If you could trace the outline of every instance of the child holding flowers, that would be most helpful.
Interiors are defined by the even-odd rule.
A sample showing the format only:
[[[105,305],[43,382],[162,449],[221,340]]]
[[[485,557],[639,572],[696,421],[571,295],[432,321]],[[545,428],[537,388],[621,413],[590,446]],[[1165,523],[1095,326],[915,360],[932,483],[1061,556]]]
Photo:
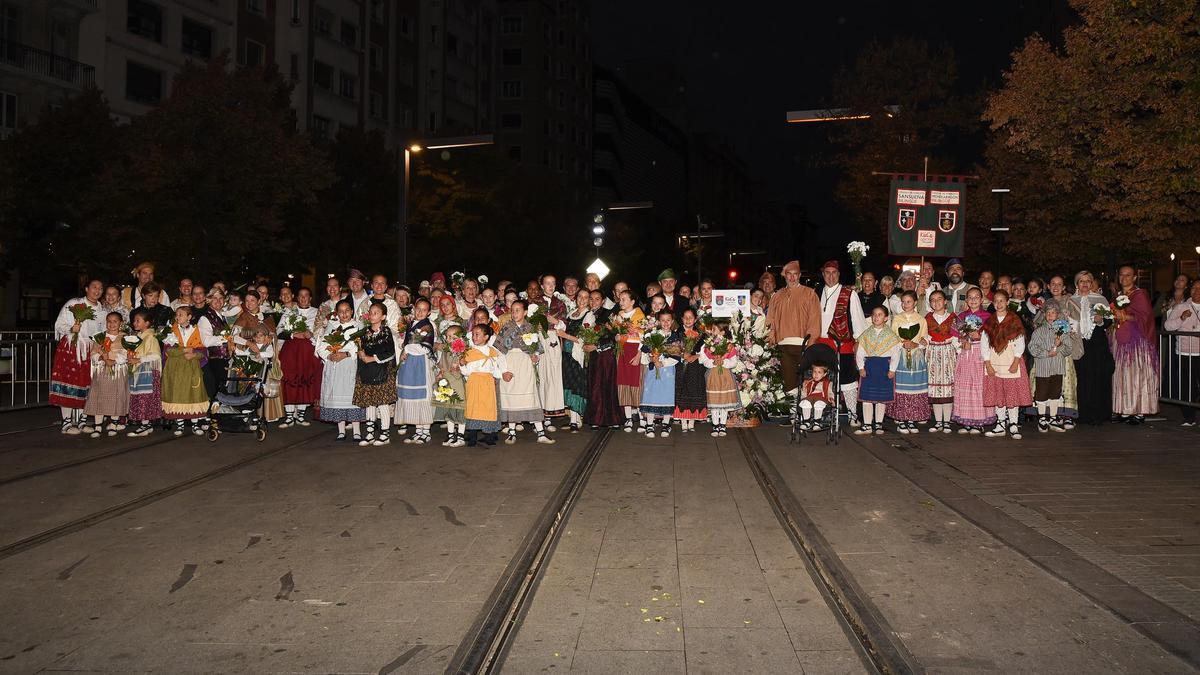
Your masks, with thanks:
[[[321,420],[325,422],[336,422],[338,430],[336,440],[341,441],[347,439],[347,424],[351,425],[352,441],[361,442],[361,423],[366,419],[365,410],[354,403],[354,398],[358,358],[358,345],[354,338],[358,330],[358,323],[354,316],[354,309],[351,301],[342,298],[335,303],[334,318],[325,323],[315,352],[324,364],[319,399]]]
[[[495,346],[506,358],[506,370],[500,388],[500,421],[507,424],[505,444],[516,443],[516,424],[533,423],[538,443],[553,444],[554,440],[547,436],[543,421],[543,410],[539,395],[536,365],[543,351],[540,335],[527,318],[528,301],[517,299],[510,304],[509,318],[496,336]]]
[[[657,327],[643,335],[641,342],[641,362],[646,371],[643,377],[643,386],[639,409],[643,419],[643,427],[648,438],[655,438],[656,418],[662,419],[661,436],[668,439],[671,428],[671,419],[675,406],[675,365],[680,361],[669,353],[678,341],[674,331],[674,315],[670,310],[663,308],[656,313]]]
[[[462,325],[449,325],[443,335],[441,342],[442,346],[437,361],[433,400],[435,417],[445,421],[448,438],[442,445],[448,447],[460,447],[465,445],[466,424],[465,409],[466,383],[461,371],[462,359],[469,347]]]
[[[972,287],[966,294],[966,308],[958,315],[953,334],[958,341],[959,350],[954,372],[954,398],[951,421],[960,425],[959,434],[981,434],[982,430],[996,421],[994,411],[984,406],[983,393],[985,370],[982,351],[980,346],[983,324],[991,316],[982,306],[982,292]]]
[[[701,349],[699,361],[707,370],[705,378],[706,404],[710,417],[712,426],[711,437],[723,437],[727,435],[726,426],[729,414],[741,408],[739,392],[731,370],[739,363],[738,351],[729,337],[729,324],[726,319],[710,324],[704,345]]]
[[[399,357],[400,361],[396,376],[398,398],[395,417],[396,424],[400,426],[414,425],[414,436],[405,439],[405,443],[425,444],[431,442],[430,427],[434,418],[433,401],[433,377],[436,328],[430,317],[431,306],[428,300],[420,299],[413,304],[413,317],[403,335]],[[450,323],[446,326],[461,326],[461,323]]]
[[[131,423],[137,423],[126,435],[132,437],[145,436],[151,434],[153,422],[162,417],[161,386],[161,371],[162,363],[160,346],[151,322],[149,313],[142,308],[131,311],[131,322],[135,335],[124,340],[130,372],[128,380],[129,388],[128,416]]]
[[[954,375],[956,367],[958,341],[954,335],[956,315],[946,309],[946,296],[942,290],[932,290],[928,298],[931,309],[925,316],[927,339],[925,350],[928,378],[928,396],[935,423],[928,429],[932,433],[950,433],[954,396]]]
[[[365,410],[366,429],[359,446],[388,444],[393,404],[397,401],[395,373],[396,347],[391,331],[385,323],[388,312],[382,302],[372,301],[368,309],[368,325],[359,342],[356,382],[353,398],[354,405]],[[378,437],[375,432],[377,418],[380,424]]]
[[[91,438],[101,437],[105,417],[111,418],[106,434],[113,437],[122,429],[119,419],[129,414],[128,355],[123,341],[122,316],[120,312],[113,311],[107,314],[105,331],[94,335],[91,353],[91,382],[83,414],[93,416],[95,421]]]
[[[466,403],[464,413],[466,428],[466,445],[473,448],[481,441],[488,446],[495,445],[500,427],[500,420],[497,402],[497,379],[512,379],[512,374],[508,372],[506,356],[490,344],[495,332],[489,323],[478,323],[471,328],[471,348],[461,356],[460,371],[465,379]]]
[[[641,403],[643,369],[641,365],[639,350],[642,327],[645,317],[641,309],[636,306],[636,295],[626,288],[618,297],[619,309],[613,312],[611,320],[616,336],[616,377],[618,404],[623,407],[626,419],[624,431],[633,432],[637,424],[637,416],[634,411]]]
[[[681,420],[683,433],[694,432],[696,420],[705,420],[708,416],[705,378],[706,370],[699,362],[699,355],[704,345],[704,339],[696,310],[689,308],[682,312],[682,331],[679,352],[680,365],[677,369],[675,381],[675,402],[674,417]]]
[[[918,433],[916,423],[928,421],[930,413],[928,394],[928,373],[925,355],[925,343],[928,337],[926,319],[916,311],[917,297],[915,291],[907,290],[901,293],[901,311],[892,317],[891,327],[901,341],[902,357],[896,369],[894,398],[887,406],[887,415],[897,422],[897,430],[901,433]]]
[[[174,421],[174,434],[179,437],[185,433],[185,423],[190,423],[192,432],[198,436],[203,433],[202,422],[208,412],[209,402],[201,368],[201,360],[206,357],[206,350],[197,327],[191,323],[192,306],[182,305],[175,312],[175,321],[164,341],[167,356],[162,375],[163,407],[164,417]]]
[[[1032,405],[1032,397],[1023,356],[1026,346],[1023,325],[1019,317],[1009,310],[1008,292],[998,289],[993,294],[994,313],[984,322],[980,343],[986,374],[984,379],[983,398],[984,406],[994,408],[997,418],[995,426],[984,435],[991,437],[1001,437],[1007,434],[1014,439],[1021,439],[1019,420],[1020,407]]]
[[[1028,350],[1034,361],[1034,386],[1033,399],[1037,408],[1039,432],[1056,431],[1067,431],[1058,413],[1063,401],[1063,384],[1068,360],[1074,352],[1074,342],[1070,323],[1065,317],[1058,300],[1050,299],[1044,302],[1039,316],[1041,325],[1034,330],[1029,340]]]

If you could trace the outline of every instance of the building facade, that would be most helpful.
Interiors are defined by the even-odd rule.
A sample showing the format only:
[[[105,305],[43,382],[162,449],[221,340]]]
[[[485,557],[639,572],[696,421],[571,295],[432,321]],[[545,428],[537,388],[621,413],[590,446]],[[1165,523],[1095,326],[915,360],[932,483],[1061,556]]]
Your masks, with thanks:
[[[513,160],[549,168],[561,174],[576,203],[585,205],[591,200],[592,144],[592,72],[589,5],[581,0],[498,0],[499,30],[499,49],[496,138],[506,154]]]

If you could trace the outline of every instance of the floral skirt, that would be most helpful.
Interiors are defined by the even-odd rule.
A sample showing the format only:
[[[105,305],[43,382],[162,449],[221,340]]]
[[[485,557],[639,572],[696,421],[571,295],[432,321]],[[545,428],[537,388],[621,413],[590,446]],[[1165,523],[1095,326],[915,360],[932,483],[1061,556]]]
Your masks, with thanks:
[[[114,366],[112,373],[101,372],[93,376],[92,381],[84,408],[84,414],[93,416],[111,416],[118,417],[127,415],[129,411],[128,371],[126,367],[122,365]]]
[[[151,391],[144,393],[130,393],[128,415],[130,420],[137,421],[150,421],[160,419],[163,415],[161,400],[162,391],[161,384],[161,373],[157,370],[153,370],[151,376]]]
[[[983,403],[985,407],[1023,407],[1032,405],[1032,391],[1025,365],[1023,360],[1018,359],[1019,369],[1018,376],[1005,378],[985,374],[983,392]]]
[[[88,360],[78,361],[76,347],[72,345],[69,335],[59,339],[53,358],[49,394],[49,404],[53,406],[82,409],[85,405],[91,380],[90,364]]]
[[[934,343],[926,346],[926,357],[928,377],[928,395],[930,403],[939,404],[953,403],[954,397],[954,378],[956,367],[956,349],[953,341],[942,344]]]
[[[951,421],[967,427],[981,427],[993,424],[997,420],[993,409],[984,406],[983,397],[985,370],[978,341],[972,341],[970,348],[959,353],[957,358],[954,379],[954,397]]]

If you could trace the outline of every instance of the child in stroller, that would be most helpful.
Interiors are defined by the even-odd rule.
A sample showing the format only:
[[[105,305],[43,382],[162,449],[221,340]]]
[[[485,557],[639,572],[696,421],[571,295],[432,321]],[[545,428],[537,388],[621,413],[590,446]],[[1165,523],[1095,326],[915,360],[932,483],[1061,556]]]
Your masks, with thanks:
[[[254,433],[260,442],[266,439],[266,427],[260,418],[260,412],[263,402],[263,387],[273,356],[273,338],[268,327],[263,325],[235,338],[234,357],[229,360],[226,382],[222,391],[217,392],[216,400],[212,405],[212,421],[208,433],[208,440],[216,441],[221,432]]]
[[[792,439],[796,440],[810,432],[829,431],[828,441],[837,442],[840,431],[839,411],[836,402],[833,382],[838,381],[839,358],[834,348],[821,342],[806,348],[799,361],[798,368],[803,380],[797,395],[796,409],[793,413],[793,424]]]

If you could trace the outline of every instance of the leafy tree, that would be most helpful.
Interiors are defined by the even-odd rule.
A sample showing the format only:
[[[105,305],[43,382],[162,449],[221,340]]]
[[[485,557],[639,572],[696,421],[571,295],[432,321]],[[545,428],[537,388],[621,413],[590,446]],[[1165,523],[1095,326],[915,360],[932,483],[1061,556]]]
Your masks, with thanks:
[[[965,163],[955,153],[962,135],[979,131],[977,100],[959,95],[955,89],[957,75],[954,54],[949,48],[933,48],[920,39],[899,38],[889,43],[871,43],[863,51],[852,68],[837,74],[832,87],[831,108],[848,108],[856,115],[870,115],[868,119],[828,122],[830,139],[836,148],[834,163],[843,171],[834,194],[876,250],[886,250],[888,201],[887,178],[872,175],[873,171],[921,172],[927,156],[931,173],[959,173]]]
[[[0,242],[0,274],[6,275],[13,271],[44,277],[47,263],[68,268],[75,274],[113,274],[113,255],[119,243],[95,223],[82,198],[103,171],[107,160],[121,145],[124,135],[111,119],[108,103],[99,90],[91,89],[66,101],[57,109],[48,108],[42,111],[36,124],[23,129],[0,143]]]
[[[229,71],[225,54],[205,64],[186,66],[175,79],[172,94],[160,107],[133,122],[127,149],[112,162],[91,193],[91,202],[105,231],[129,247],[129,260],[150,259],[158,262],[165,279],[200,269],[216,278],[236,279],[261,270],[284,269],[308,262],[325,232],[313,230],[311,220],[288,222],[296,207],[315,205],[318,193],[331,184],[329,165],[304,134],[299,134],[290,104],[290,87],[273,68]]]
[[[1036,35],[1017,51],[1003,87],[990,97],[984,117],[997,135],[989,152],[989,170],[1002,180],[1025,179],[1020,192],[1013,185],[1012,222],[1036,225],[1037,237],[1015,238],[1011,250],[1043,264],[1092,260],[1106,252],[1143,260],[1194,245],[1200,211],[1200,17],[1195,0],[1070,0],[1082,22],[1066,31],[1061,51]]]

